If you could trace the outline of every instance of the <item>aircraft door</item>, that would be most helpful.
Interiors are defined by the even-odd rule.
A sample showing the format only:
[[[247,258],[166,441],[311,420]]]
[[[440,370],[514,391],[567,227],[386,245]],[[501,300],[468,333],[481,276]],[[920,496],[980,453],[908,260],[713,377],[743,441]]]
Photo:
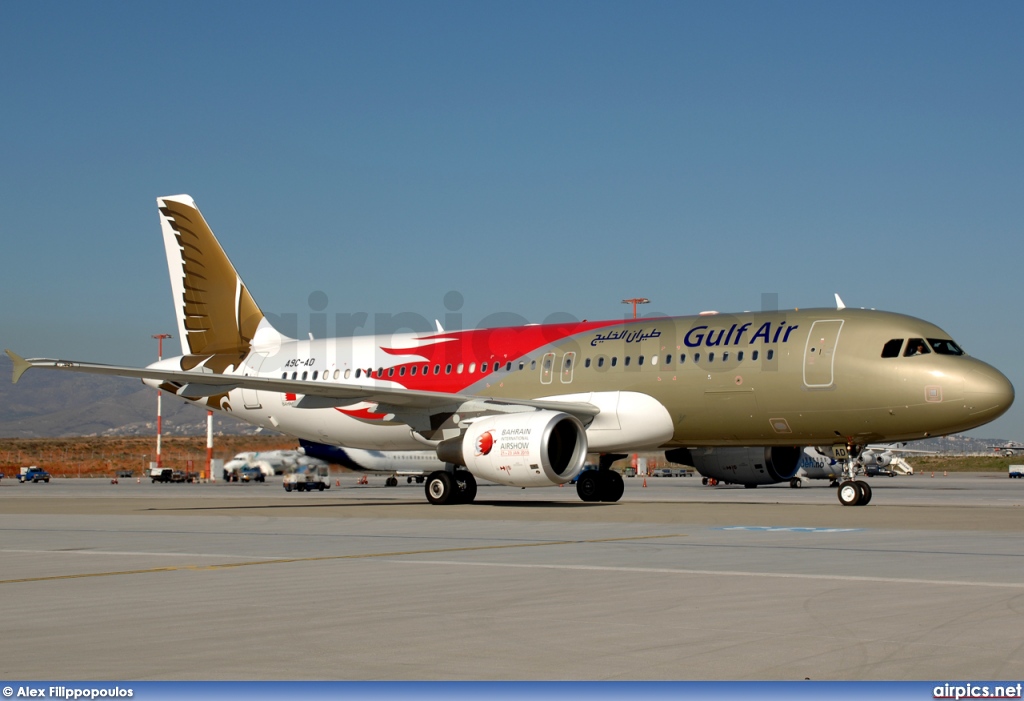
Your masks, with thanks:
[[[568,352],[563,355],[561,374],[561,382],[565,384],[571,383],[573,379],[574,365],[576,354],[575,352]]]
[[[553,377],[553,369],[556,353],[550,352],[545,354],[542,359],[541,372],[540,380],[542,384],[551,384]]]
[[[244,376],[258,376],[261,367],[266,357],[258,354],[251,354],[245,363]],[[242,387],[242,392],[243,404],[246,409],[258,409],[262,407],[256,390]]]
[[[804,385],[810,388],[823,388],[832,387],[834,380],[834,363],[836,350],[841,330],[845,320],[816,320],[811,327],[805,346],[803,370]]]

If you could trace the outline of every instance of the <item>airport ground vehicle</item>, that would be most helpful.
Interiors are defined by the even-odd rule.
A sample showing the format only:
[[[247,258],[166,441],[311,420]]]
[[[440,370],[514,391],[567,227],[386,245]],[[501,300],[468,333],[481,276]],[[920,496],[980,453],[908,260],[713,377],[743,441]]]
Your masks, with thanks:
[[[241,482],[265,482],[266,477],[263,471],[258,467],[246,467],[241,469]]]
[[[300,466],[288,471],[285,475],[283,482],[284,489],[288,492],[295,491],[310,491],[314,490],[322,491],[330,488],[330,482],[329,467],[325,465],[317,466]]]
[[[884,476],[893,477],[897,475],[894,470],[884,466],[875,466],[871,465],[866,468],[866,476]]]
[[[40,481],[49,483],[51,475],[43,469],[35,466],[30,467],[22,467],[19,477],[19,483],[31,482],[35,483]]]
[[[170,468],[151,468],[149,475],[153,483],[160,482],[172,482],[177,483],[194,482],[198,480],[198,474],[194,472],[188,472],[181,470],[174,470]]]
[[[1008,476],[1011,478],[1024,478],[1024,465],[1010,465],[1008,471]]]
[[[576,484],[581,476],[588,471],[597,470],[600,468],[596,465],[592,464],[585,464],[579,474],[574,478],[570,480],[569,484]]]

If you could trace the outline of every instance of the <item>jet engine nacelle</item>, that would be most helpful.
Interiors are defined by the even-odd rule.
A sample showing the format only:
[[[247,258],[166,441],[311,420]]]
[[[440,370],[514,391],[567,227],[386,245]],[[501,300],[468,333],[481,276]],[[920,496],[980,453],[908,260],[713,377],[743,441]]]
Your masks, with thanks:
[[[886,467],[892,463],[893,455],[890,451],[879,452],[868,450],[862,452],[859,460],[864,466],[873,465],[879,467]]]
[[[702,476],[715,479],[721,482],[748,485],[766,485],[787,481],[796,476],[802,449],[798,447],[756,447],[744,448],[707,448],[677,449],[665,453],[669,460],[676,463],[692,465]]]
[[[585,430],[579,420],[567,414],[548,410],[490,416],[473,421],[462,436],[441,442],[437,448],[437,456],[445,462],[465,466],[475,477],[511,486],[536,487],[567,483],[579,474],[583,466],[588,448]]]

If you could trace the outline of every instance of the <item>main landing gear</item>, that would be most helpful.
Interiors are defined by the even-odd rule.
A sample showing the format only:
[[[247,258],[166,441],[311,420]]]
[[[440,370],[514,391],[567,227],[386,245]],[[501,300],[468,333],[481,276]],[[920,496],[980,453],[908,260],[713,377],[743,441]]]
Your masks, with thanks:
[[[620,473],[607,469],[585,471],[580,475],[576,483],[577,493],[581,500],[585,502],[616,502],[621,498],[624,492],[624,482]]]
[[[842,463],[843,467],[837,491],[838,500],[845,506],[867,505],[871,501],[872,493],[870,485],[865,481],[855,479],[856,475],[855,461],[860,452],[861,447],[849,445],[846,450],[846,456]]]
[[[620,473],[609,469],[615,461],[628,456],[624,454],[602,454],[599,459],[599,469],[586,471],[580,474],[576,482],[577,494],[583,502],[617,502],[622,496],[624,492],[624,482]]]
[[[427,477],[425,485],[425,492],[427,500],[432,504],[445,504],[470,503],[474,500],[477,493],[477,484],[474,476],[468,470],[456,470],[452,472],[440,470],[432,473]]]

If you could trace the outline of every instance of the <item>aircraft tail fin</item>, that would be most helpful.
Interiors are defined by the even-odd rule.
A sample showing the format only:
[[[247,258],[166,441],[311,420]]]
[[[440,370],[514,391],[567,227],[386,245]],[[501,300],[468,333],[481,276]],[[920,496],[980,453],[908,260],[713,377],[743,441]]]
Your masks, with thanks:
[[[16,384],[24,373],[26,371],[32,367],[32,364],[10,350],[6,348],[5,352],[12,361],[13,362],[12,383]]]
[[[186,194],[157,198],[178,327],[183,355],[206,355],[225,354],[244,357],[255,346],[272,344],[283,338],[269,323],[253,299],[191,197]]]

